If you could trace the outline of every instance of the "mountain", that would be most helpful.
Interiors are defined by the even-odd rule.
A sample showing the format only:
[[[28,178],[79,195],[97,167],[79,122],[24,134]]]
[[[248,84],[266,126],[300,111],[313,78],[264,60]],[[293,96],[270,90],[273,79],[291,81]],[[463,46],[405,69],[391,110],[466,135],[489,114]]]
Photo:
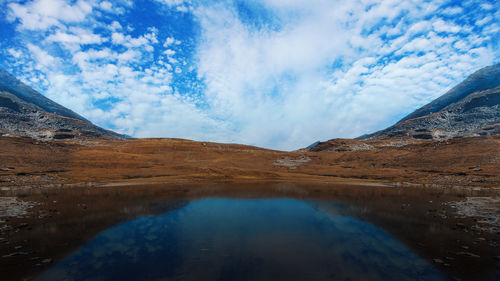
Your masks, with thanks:
[[[377,139],[409,137],[419,139],[444,139],[473,136],[500,134],[500,63],[480,69],[465,80],[437,99],[411,113],[389,128],[367,135],[363,135],[358,139]]]
[[[103,129],[93,124],[85,118],[49,99],[23,83],[7,72],[0,69],[0,135],[23,136],[39,139],[44,139],[48,140],[53,139],[88,138],[122,138],[123,136],[108,130]]]

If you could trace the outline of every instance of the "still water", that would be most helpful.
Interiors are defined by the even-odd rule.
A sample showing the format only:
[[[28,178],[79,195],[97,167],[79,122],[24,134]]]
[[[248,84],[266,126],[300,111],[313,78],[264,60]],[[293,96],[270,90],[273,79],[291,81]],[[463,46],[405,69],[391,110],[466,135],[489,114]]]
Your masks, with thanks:
[[[41,275],[39,280],[234,280],[447,280],[438,270],[403,245],[385,231],[359,219],[344,214],[343,210],[350,207],[347,203],[312,200],[280,199],[229,199],[209,198],[189,202],[174,210],[160,215],[140,217],[105,230],[79,249]]]

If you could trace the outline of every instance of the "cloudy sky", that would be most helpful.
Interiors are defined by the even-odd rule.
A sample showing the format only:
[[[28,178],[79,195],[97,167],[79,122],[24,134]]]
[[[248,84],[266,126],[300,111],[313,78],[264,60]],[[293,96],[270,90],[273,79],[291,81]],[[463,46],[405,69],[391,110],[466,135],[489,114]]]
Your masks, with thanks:
[[[111,1],[89,0],[66,1],[62,0],[0,0],[0,66],[50,98],[84,116],[98,125],[137,137],[175,137],[222,142],[235,142],[285,150],[298,149],[319,140],[354,137],[387,127],[418,107],[441,95],[477,69],[500,61],[500,2],[493,0],[448,1],[444,0],[342,0],[117,0]]]

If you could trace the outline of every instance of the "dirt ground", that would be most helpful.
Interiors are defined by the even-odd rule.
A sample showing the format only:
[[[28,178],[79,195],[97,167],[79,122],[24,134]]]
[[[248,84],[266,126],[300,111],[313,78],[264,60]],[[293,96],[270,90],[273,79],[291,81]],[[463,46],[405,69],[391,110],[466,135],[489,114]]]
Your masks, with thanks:
[[[42,142],[30,139],[0,137],[0,185],[3,189],[24,186],[68,184],[87,185],[118,183],[162,183],[239,180],[273,180],[364,183],[383,183],[393,185],[407,185],[416,184],[430,186],[500,187],[500,137],[480,137],[438,141],[415,140],[409,141],[386,140],[382,141],[334,140],[320,145],[312,151],[303,150],[290,152],[268,150],[244,145],[201,142],[178,139],[144,139]]]

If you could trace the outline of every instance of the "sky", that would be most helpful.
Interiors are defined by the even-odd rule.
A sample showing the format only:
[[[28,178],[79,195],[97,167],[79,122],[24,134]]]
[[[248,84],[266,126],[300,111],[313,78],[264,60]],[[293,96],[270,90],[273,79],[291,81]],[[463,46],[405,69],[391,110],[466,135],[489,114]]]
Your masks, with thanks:
[[[388,127],[417,108],[438,97],[478,69],[500,62],[500,2],[493,0],[448,1],[402,0],[253,0],[116,0],[112,1],[86,0],[67,1],[61,0],[0,0],[0,66],[46,96],[78,113],[99,126],[135,137],[171,137],[230,143],[240,143],[281,150],[299,149],[319,140],[355,137]]]

